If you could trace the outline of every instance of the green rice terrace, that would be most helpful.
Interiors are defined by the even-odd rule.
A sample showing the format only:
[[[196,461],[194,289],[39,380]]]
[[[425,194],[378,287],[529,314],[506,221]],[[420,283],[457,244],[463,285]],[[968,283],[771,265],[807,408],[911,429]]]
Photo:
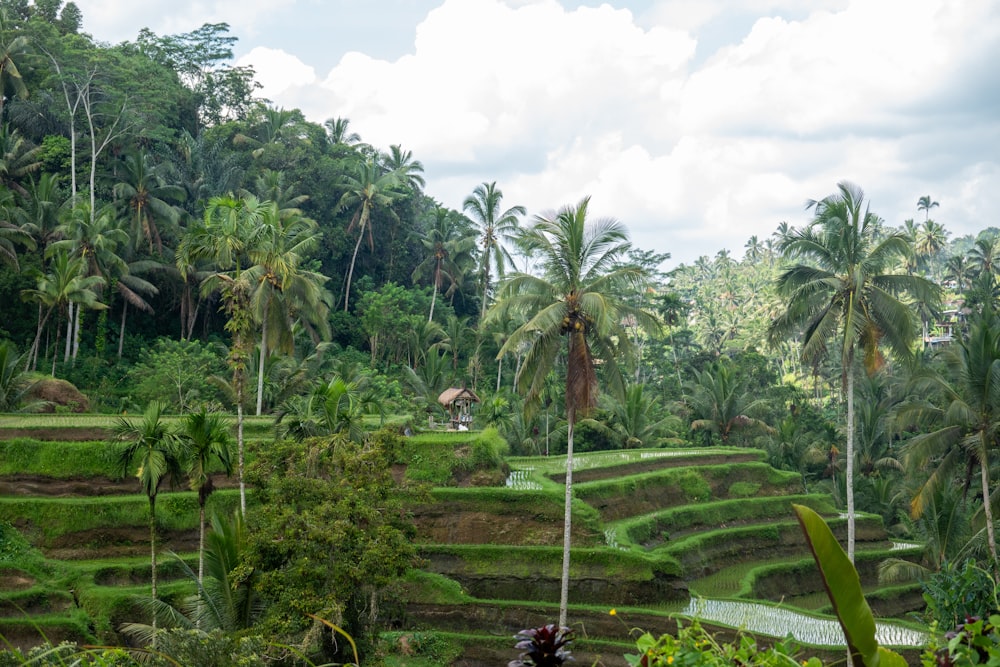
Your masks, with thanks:
[[[676,629],[677,615],[697,617],[723,635],[742,628],[763,637],[794,636],[819,654],[837,653],[844,640],[790,504],[812,507],[841,538],[846,525],[828,496],[805,493],[800,475],[771,469],[760,450],[714,447],[708,448],[626,450],[576,455],[574,474],[573,542],[569,618],[578,635],[574,652],[580,664],[625,665],[622,655],[635,645],[628,631],[636,627],[656,634]],[[406,503],[417,529],[414,537],[423,565],[405,580],[406,605],[392,625],[400,637],[435,635],[454,648],[451,665],[507,664],[513,633],[555,620],[559,598],[565,457],[495,458],[490,449],[499,437],[487,432],[424,432],[407,438],[393,477],[429,485],[429,495]],[[72,640],[85,644],[123,644],[117,627],[142,615],[132,596],[149,595],[149,506],[132,475],[119,480],[112,475],[106,431],[112,417],[81,415],[0,416],[0,633],[15,647],[29,647],[44,641]],[[857,565],[868,600],[878,618],[878,642],[906,649],[925,644],[924,632],[904,620],[923,605],[919,586],[879,587],[877,564],[888,557],[917,557],[920,546],[892,543],[878,516],[860,515],[857,524]],[[163,489],[156,504],[159,551],[179,554],[178,559],[161,555],[157,569],[162,598],[193,592],[184,570],[197,567],[198,499],[196,492]],[[208,510],[224,515],[240,504],[234,480],[217,475]],[[271,441],[271,419],[247,420],[248,456]]]

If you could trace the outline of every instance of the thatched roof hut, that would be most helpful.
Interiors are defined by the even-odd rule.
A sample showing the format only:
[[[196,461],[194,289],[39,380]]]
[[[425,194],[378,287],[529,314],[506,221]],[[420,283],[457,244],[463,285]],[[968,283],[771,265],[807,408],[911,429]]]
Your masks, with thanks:
[[[461,427],[469,428],[472,422],[471,407],[474,403],[481,403],[480,399],[471,389],[463,388],[448,388],[438,397],[438,402],[448,410],[450,418],[450,427],[457,429]]]

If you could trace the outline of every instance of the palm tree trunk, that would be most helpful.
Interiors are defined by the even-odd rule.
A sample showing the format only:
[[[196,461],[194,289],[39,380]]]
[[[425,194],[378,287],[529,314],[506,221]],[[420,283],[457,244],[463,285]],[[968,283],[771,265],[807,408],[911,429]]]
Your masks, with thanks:
[[[263,383],[265,368],[265,361],[267,353],[267,337],[268,330],[267,321],[268,317],[269,301],[265,300],[262,321],[262,329],[258,368],[257,385],[256,416],[261,416],[262,412],[263,390]]]
[[[205,525],[205,504],[203,501],[198,504],[200,504],[199,519],[199,564],[198,577],[199,589],[203,588],[204,562]]]
[[[986,435],[981,430],[980,435],[982,441],[981,445],[980,460],[981,476],[983,499],[983,507],[986,524],[988,545],[993,562],[994,577],[996,576],[998,561],[994,523],[990,495],[989,481],[990,479],[988,459],[988,452],[985,441]]]
[[[39,301],[38,310],[38,325],[36,331],[36,336],[31,349],[29,353],[27,362],[25,368],[25,372],[37,368],[37,361],[41,337],[44,326],[54,307],[49,307],[43,318],[42,311],[42,305]]]
[[[151,596],[153,600],[157,600],[157,569],[155,527],[155,506],[156,496],[149,496],[150,515],[149,524],[150,537],[151,559]],[[156,644],[156,637],[157,623],[156,612],[154,611],[152,620],[153,636],[153,643],[154,649]]]
[[[346,281],[345,297],[344,302],[344,312],[348,312],[348,309],[351,283],[357,255],[363,238],[364,228],[359,228],[359,235],[352,255],[352,259],[349,268]]]
[[[501,385],[502,361],[502,356],[498,361],[497,383],[496,390],[498,392],[500,391]]]
[[[566,466],[565,489],[563,551],[559,621],[559,627],[567,627],[567,618],[570,560],[571,534],[572,484],[573,458],[573,445],[575,414],[571,413],[568,420],[567,453]]]
[[[119,340],[117,354],[119,359],[122,359],[123,349],[123,345],[125,330],[127,307],[127,301],[123,299],[122,304],[122,313],[119,336]]]
[[[854,473],[854,427],[855,423],[854,406],[854,374],[853,353],[849,353],[848,357],[847,378],[847,419],[846,484],[847,516],[848,526],[848,543],[847,554],[850,562],[854,564],[855,540],[855,515],[853,481]]]
[[[67,329],[64,353],[64,364],[69,361],[71,350],[71,343],[73,328],[74,316],[76,309],[74,303],[70,302],[68,306]]]
[[[433,316],[436,298],[437,293],[438,289],[438,280],[436,276],[435,279],[432,294],[432,301],[430,307],[430,311],[428,319],[428,323],[433,320]]]
[[[80,339],[81,313],[82,309],[80,305],[77,305],[74,316],[73,338],[71,358],[74,366],[78,355]]]
[[[237,433],[238,455],[238,470],[241,512],[245,515],[246,509],[246,501],[244,477],[244,419],[242,402],[243,396],[242,382],[237,380]]]

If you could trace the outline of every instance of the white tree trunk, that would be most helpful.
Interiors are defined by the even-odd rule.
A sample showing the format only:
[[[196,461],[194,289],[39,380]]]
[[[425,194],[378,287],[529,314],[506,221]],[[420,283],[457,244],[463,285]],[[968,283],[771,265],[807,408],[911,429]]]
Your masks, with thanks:
[[[847,419],[846,484],[847,516],[848,523],[847,554],[850,561],[854,564],[855,540],[855,515],[853,482],[854,472],[854,432],[855,428],[854,401],[854,372],[853,355],[850,356],[847,372]]]
[[[569,583],[571,535],[572,485],[573,459],[573,443],[575,414],[570,414],[568,422],[567,452],[566,465],[564,519],[563,553],[559,621],[559,627],[567,627],[567,616]]]
[[[265,369],[265,363],[268,347],[268,329],[267,322],[268,316],[269,302],[265,300],[262,321],[262,329],[257,379],[256,416],[260,417],[262,413],[263,391],[263,385]]]
[[[995,531],[990,495],[989,483],[990,479],[988,457],[988,451],[985,440],[985,433],[980,433],[982,439],[980,457],[981,478],[983,498],[983,506],[987,532],[988,545],[993,562],[993,570],[996,572],[998,561],[996,544]]]
[[[71,301],[68,305],[68,310],[66,338],[64,349],[64,363],[68,363],[71,353],[71,343],[73,330],[75,310],[74,305]]]
[[[117,354],[119,359],[121,359],[123,354],[123,345],[125,330],[127,307],[128,302],[123,299],[122,303],[123,305],[119,336],[119,340]]]

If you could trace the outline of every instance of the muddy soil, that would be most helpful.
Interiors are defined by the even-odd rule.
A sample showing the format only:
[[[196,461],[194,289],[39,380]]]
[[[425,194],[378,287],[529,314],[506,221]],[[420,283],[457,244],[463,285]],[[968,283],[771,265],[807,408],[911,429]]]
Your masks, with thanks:
[[[122,528],[104,528],[61,535],[48,544],[40,546],[47,558],[63,560],[83,560],[145,556],[150,554],[148,527],[124,527]],[[157,547],[160,552],[169,550],[178,553],[186,553],[198,550],[198,533],[196,529],[189,531],[157,531]]]
[[[34,578],[19,570],[15,569],[0,569],[0,591],[16,591],[30,589],[36,582]]]
[[[116,495],[133,495],[140,492],[138,483],[132,476],[119,480],[106,477],[74,477],[63,479],[58,479],[41,475],[20,474],[17,475],[0,476],[0,496],[84,497]],[[238,480],[220,475],[213,475],[213,483],[214,489],[238,488]]]
[[[70,427],[66,428],[0,428],[0,440],[6,440],[23,437],[46,441],[74,441],[72,442],[106,440],[109,436],[107,429],[98,427]]]

